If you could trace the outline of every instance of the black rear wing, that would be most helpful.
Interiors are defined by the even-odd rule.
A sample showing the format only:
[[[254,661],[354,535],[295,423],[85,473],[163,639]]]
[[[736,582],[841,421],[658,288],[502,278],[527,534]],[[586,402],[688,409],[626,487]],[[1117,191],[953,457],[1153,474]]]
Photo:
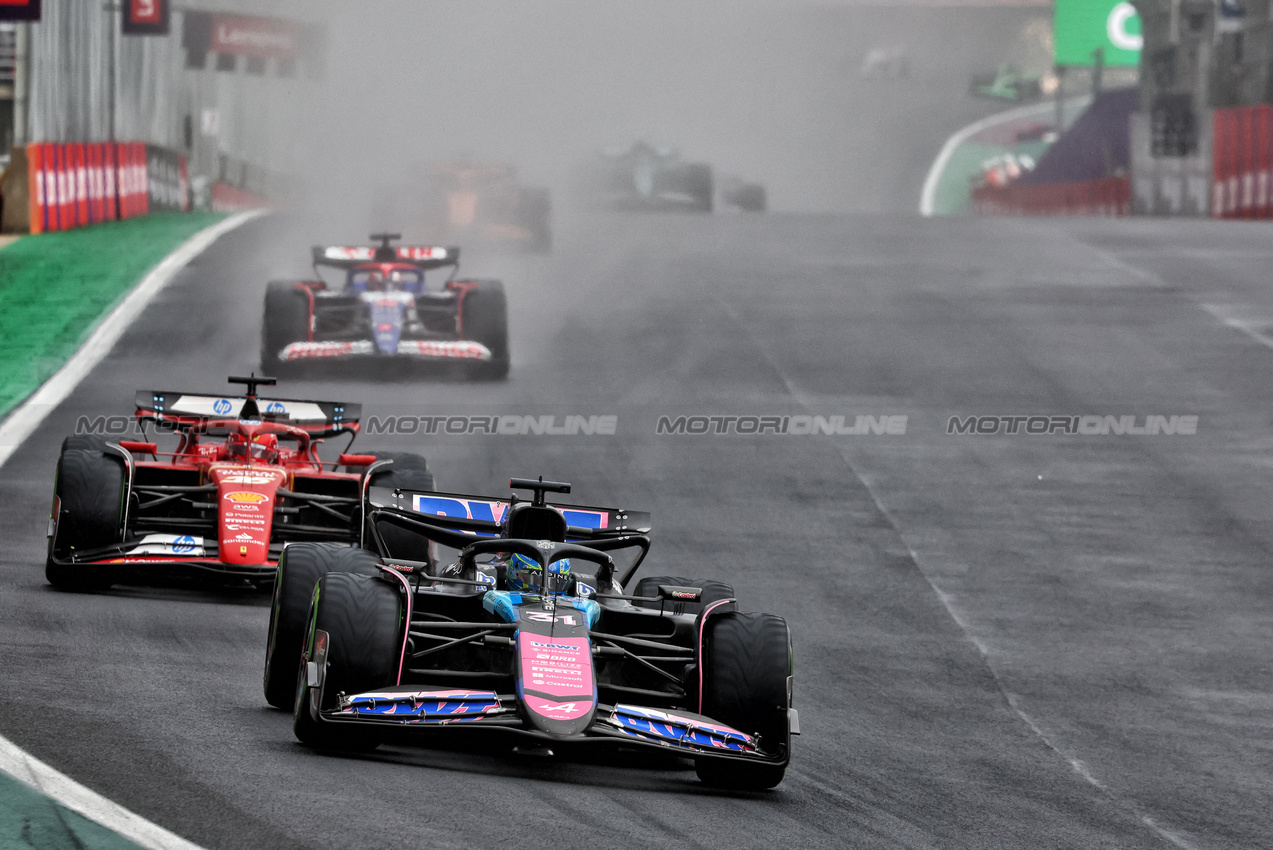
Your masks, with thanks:
[[[482,538],[503,537],[503,519],[512,503],[510,499],[476,495],[395,489],[373,486],[367,489],[367,513],[373,524],[383,522],[410,530],[448,547],[462,549]],[[601,551],[611,551],[635,547],[642,549],[634,563],[628,567],[619,583],[626,584],[649,550],[651,521],[649,512],[601,507],[550,503],[548,506],[560,511],[567,520],[566,541]]]

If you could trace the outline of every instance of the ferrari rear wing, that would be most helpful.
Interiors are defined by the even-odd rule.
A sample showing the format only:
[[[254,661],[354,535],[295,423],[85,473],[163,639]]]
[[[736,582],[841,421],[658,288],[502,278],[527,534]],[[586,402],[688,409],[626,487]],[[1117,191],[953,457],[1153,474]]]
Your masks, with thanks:
[[[138,418],[186,424],[198,424],[205,421],[229,419],[275,421],[303,428],[319,434],[357,431],[361,415],[361,405],[356,403],[256,397],[141,390],[136,393],[135,402]]]

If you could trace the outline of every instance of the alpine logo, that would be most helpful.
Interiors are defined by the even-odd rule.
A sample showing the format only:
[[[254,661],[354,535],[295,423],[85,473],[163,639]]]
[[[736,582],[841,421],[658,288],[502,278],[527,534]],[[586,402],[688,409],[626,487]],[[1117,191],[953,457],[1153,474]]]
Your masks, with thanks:
[[[570,713],[575,711],[577,704],[573,702],[569,703],[562,703],[550,706],[546,706],[543,710],[546,712],[555,712]]]

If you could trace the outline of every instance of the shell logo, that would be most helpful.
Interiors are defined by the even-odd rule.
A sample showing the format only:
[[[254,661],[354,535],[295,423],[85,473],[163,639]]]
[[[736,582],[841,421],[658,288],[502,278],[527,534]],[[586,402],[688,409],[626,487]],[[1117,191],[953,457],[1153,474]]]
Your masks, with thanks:
[[[268,496],[260,493],[252,492],[233,492],[226,494],[225,499],[237,503],[241,503],[256,504],[268,500]]]

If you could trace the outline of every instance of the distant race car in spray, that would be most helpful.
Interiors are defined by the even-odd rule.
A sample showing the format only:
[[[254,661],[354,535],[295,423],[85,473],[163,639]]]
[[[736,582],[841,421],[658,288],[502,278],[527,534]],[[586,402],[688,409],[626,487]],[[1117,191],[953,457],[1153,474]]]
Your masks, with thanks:
[[[1040,99],[1045,93],[1044,76],[1038,72],[1022,71],[1009,64],[1003,64],[993,73],[974,75],[970,82],[970,93],[977,97],[1016,102],[1026,102]]]
[[[589,191],[602,202],[623,209],[665,210],[682,209],[710,213],[714,208],[715,188],[712,168],[708,163],[683,161],[679,153],[669,148],[656,147],[644,142],[637,142],[631,148],[607,150],[590,164],[587,180]]]
[[[290,373],[320,364],[372,365],[381,371],[391,363],[400,367],[410,363],[462,363],[473,377],[502,378],[509,372],[509,355],[506,296],[501,281],[454,278],[460,251],[459,247],[391,245],[400,235],[384,233],[370,237],[380,245],[313,247],[316,280],[270,282],[265,298],[261,358],[263,370]],[[319,266],[341,270],[346,274],[340,286],[330,289],[319,273]],[[426,272],[450,268],[453,275],[436,284],[426,281]]]
[[[279,565],[263,682],[268,703],[293,712],[293,731],[302,743],[322,751],[366,751],[385,743],[429,742],[468,736],[505,738],[521,752],[543,757],[640,749],[693,760],[700,780],[711,786],[755,790],[772,788],[783,780],[799,725],[793,702],[792,650],[787,622],[778,615],[740,611],[732,586],[717,581],[668,575],[633,579],[650,546],[648,513],[547,502],[546,493],[570,493],[570,484],[514,478],[509,487],[532,491],[530,500],[370,487],[361,548],[302,543],[288,547]],[[382,537],[387,530],[418,534],[419,544],[398,549]],[[430,546],[458,550],[453,563],[439,566]]]
[[[139,441],[94,434],[75,434],[64,441],[57,465],[48,536],[46,577],[52,585],[68,590],[99,590],[119,581],[151,582],[161,577],[199,577],[226,584],[270,586],[284,545],[303,541],[348,544],[358,541],[364,494],[368,485],[433,489],[433,478],[422,455],[404,453],[348,454],[348,450],[359,431],[359,404],[258,396],[258,387],[274,385],[273,377],[230,377],[230,382],[247,385],[243,395],[143,390],[135,397]],[[333,460],[323,460],[317,451],[324,440],[348,435],[345,451]],[[155,435],[177,439],[175,448],[163,451],[147,430],[153,428]]]
[[[908,79],[911,75],[911,65],[909,57],[905,49],[899,46],[876,46],[867,51],[859,64],[859,74],[864,79]]]
[[[458,241],[483,245],[512,245],[534,253],[548,253],[552,245],[552,220],[551,197],[548,188],[527,186],[520,184],[516,168],[507,164],[458,161],[437,166],[430,171],[426,199],[429,208],[424,225],[427,237],[448,243]]]
[[[621,209],[648,210],[683,210],[711,212],[718,206],[726,206],[749,212],[763,212],[768,207],[764,185],[732,176],[715,177],[711,164],[700,162],[685,162],[677,151],[638,142],[628,149],[613,149],[603,153],[591,163],[586,174],[586,191],[604,204]]]

